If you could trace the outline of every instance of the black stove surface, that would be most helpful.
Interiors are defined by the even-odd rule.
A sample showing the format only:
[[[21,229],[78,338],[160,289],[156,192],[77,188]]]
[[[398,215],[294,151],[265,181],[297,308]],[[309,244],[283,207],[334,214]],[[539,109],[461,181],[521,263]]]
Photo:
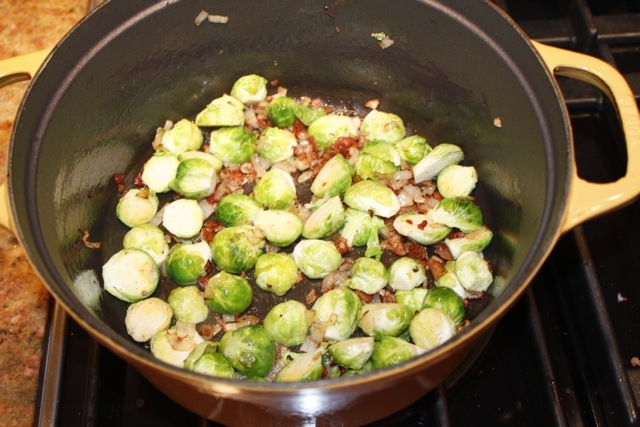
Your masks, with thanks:
[[[578,227],[562,237],[522,298],[502,320],[466,364],[435,390],[404,410],[372,425],[377,426],[621,426],[639,425],[640,367],[633,366],[640,358],[640,201]],[[93,341],[78,325],[68,320],[59,380],[51,392],[50,380],[42,395],[36,425],[84,426],[216,426],[172,402],[153,387],[132,368]],[[508,13],[531,38],[549,44],[598,56],[612,64],[624,74],[636,96],[640,100],[640,0],[568,0],[564,1],[496,0],[496,4]],[[573,126],[579,174],[590,181],[609,182],[624,174],[626,158],[619,128],[611,106],[601,93],[584,84],[560,79],[560,85],[567,102]],[[55,375],[51,360],[43,365],[42,379]],[[53,407],[47,399],[56,399]]]

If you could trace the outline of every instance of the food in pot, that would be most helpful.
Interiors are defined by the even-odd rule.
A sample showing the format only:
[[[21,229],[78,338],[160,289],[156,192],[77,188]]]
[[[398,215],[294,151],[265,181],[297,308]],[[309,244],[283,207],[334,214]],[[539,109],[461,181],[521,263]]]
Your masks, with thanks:
[[[153,355],[162,361],[207,375],[250,380],[307,381],[362,373],[406,361],[445,342],[468,323],[467,303],[482,296],[493,281],[490,265],[482,255],[493,237],[472,194],[479,178],[473,166],[460,164],[465,158],[459,146],[445,143],[431,147],[422,135],[408,135],[406,123],[398,115],[373,109],[365,114],[335,110],[318,99],[289,97],[283,88],[269,96],[267,79],[255,74],[239,78],[229,92],[213,100],[192,121],[182,119],[158,129],[151,154],[128,190],[123,189],[115,214],[129,229],[123,241],[123,250],[113,255],[102,271],[106,291],[130,304],[125,323],[134,341],[148,342]],[[271,302],[259,317],[253,303],[257,297]],[[154,294],[160,280],[167,297],[167,303]]]

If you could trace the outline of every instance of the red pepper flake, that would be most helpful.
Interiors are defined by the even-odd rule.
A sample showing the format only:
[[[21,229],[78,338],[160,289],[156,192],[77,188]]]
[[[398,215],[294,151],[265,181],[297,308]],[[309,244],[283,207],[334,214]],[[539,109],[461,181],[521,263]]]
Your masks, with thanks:
[[[142,187],[143,186],[145,186],[145,184],[142,178],[142,175],[143,171],[141,170],[136,176],[134,180],[134,185]]]
[[[447,235],[448,239],[453,239],[465,237],[465,233],[460,230],[456,229],[455,228],[448,236]]]
[[[427,227],[428,223],[426,220],[422,220],[417,226],[417,227],[419,230],[423,230]]]
[[[117,191],[120,193],[124,193],[125,178],[124,174],[120,173],[118,173],[114,175],[113,180],[117,187]]]

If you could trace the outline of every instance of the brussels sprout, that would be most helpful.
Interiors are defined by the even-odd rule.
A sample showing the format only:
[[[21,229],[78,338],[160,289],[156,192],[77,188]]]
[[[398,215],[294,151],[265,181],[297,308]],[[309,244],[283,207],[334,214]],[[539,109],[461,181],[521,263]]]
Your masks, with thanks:
[[[423,308],[423,303],[427,293],[427,289],[421,287],[417,287],[407,291],[400,290],[395,292],[395,298],[397,303],[406,305],[415,313],[419,311]]]
[[[493,235],[492,231],[485,226],[483,226],[461,237],[451,238],[446,238],[444,242],[455,260],[463,253],[468,251],[479,252],[483,251],[488,246],[492,239]]]
[[[191,238],[199,233],[204,223],[204,213],[196,200],[190,199],[179,199],[170,203],[164,207],[164,213],[162,223],[167,230],[175,236],[186,239]]]
[[[287,96],[282,95],[280,96],[274,97],[269,105],[268,116],[272,123],[279,128],[291,126],[296,121],[295,108],[296,103],[295,100]]]
[[[452,337],[455,333],[455,324],[451,317],[442,311],[436,308],[425,308],[415,315],[409,326],[409,333],[413,342],[418,346],[428,350],[432,349],[440,345]]]
[[[293,258],[290,254],[284,253],[267,253],[259,256],[255,265],[255,269],[254,273],[256,284],[263,290],[271,292],[279,296],[283,296],[288,291],[297,283],[299,271]]]
[[[296,199],[296,189],[295,182],[289,174],[281,169],[277,168],[272,168],[262,176],[262,177],[256,184],[253,190],[253,199],[265,208],[274,209],[286,210],[293,205]]]
[[[405,137],[406,131],[404,124],[401,118],[395,114],[383,112],[376,110],[371,110],[362,121],[360,128],[361,133],[369,140],[380,140],[392,143],[400,141]]]
[[[309,126],[309,125],[319,118],[326,115],[324,108],[320,107],[311,107],[307,105],[296,103],[294,106],[294,112],[296,116],[305,126]]]
[[[213,155],[207,152],[199,151],[188,151],[179,155],[178,158],[181,162],[182,161],[195,158],[204,160],[210,163],[211,165],[217,172],[221,170],[223,166],[223,164],[221,160]]]
[[[267,241],[272,244],[279,247],[285,247],[294,243],[302,233],[304,223],[297,215],[289,211],[279,210],[262,210],[257,213],[253,224],[263,233]]]
[[[159,267],[169,254],[169,246],[163,231],[158,227],[149,223],[147,223],[132,228],[126,233],[123,239],[123,249],[133,248],[140,249],[148,253],[154,260]]]
[[[260,205],[248,195],[232,193],[223,197],[218,203],[215,214],[218,221],[226,227],[236,226],[241,225],[252,224],[261,210]]]
[[[274,340],[264,329],[262,325],[248,325],[226,332],[223,336],[220,342],[220,349],[222,353],[229,361],[234,368],[248,378],[258,378],[266,376],[270,370],[275,360],[276,354],[276,345]]]
[[[265,100],[267,95],[267,81],[264,77],[254,74],[249,74],[241,77],[234,83],[230,92],[230,95],[245,105],[252,105]]]
[[[281,129],[273,127],[266,127],[261,133],[257,141],[257,151],[259,155],[266,159],[272,164],[291,158],[294,153],[294,148],[297,144],[297,139],[293,133],[285,129]]]
[[[476,170],[473,166],[464,166],[457,164],[453,164],[445,167],[437,176],[437,188],[441,195],[446,198],[453,197],[466,197],[470,195],[475,188],[478,180],[478,176]]]
[[[380,340],[375,342],[373,351],[371,357],[372,366],[377,369],[386,367],[401,363],[411,359],[416,356],[424,352],[424,349],[417,346],[400,338],[388,336],[383,336]]]
[[[429,153],[432,149],[427,143],[425,138],[417,135],[413,135],[405,138],[395,144],[395,147],[398,151],[402,159],[412,166],[417,164],[423,157]]]
[[[334,196],[325,202],[309,216],[304,225],[302,236],[308,239],[321,239],[332,235],[340,229],[344,223],[345,219],[345,211],[339,196]]]
[[[346,191],[343,199],[345,204],[352,208],[366,212],[370,211],[377,215],[385,218],[389,218],[398,213],[400,209],[400,203],[395,193],[381,181],[373,180],[364,180],[351,185]]]
[[[442,200],[432,209],[426,215],[428,220],[452,228],[457,228],[465,233],[469,233],[480,228],[483,224],[483,217],[482,212],[478,206],[470,199],[464,198],[447,198]]]
[[[187,198],[194,199],[201,199],[207,197],[213,193],[217,184],[217,174],[215,168],[207,160],[196,158],[191,158],[181,161],[176,172],[176,175],[171,187],[177,193]]]
[[[402,290],[407,291],[412,289],[422,284],[426,281],[426,272],[424,266],[417,260],[410,257],[401,257],[394,261],[388,268],[388,278],[389,284],[394,291]]]
[[[436,286],[449,288],[453,290],[462,298],[468,298],[473,296],[473,294],[466,290],[462,285],[460,281],[455,273],[455,261],[450,261],[445,264],[446,273],[440,277],[435,281]]]
[[[127,309],[125,320],[125,326],[128,334],[137,342],[144,342],[148,341],[158,332],[166,329],[170,326],[173,314],[171,307],[168,303],[158,298],[152,297],[131,304]]]
[[[323,371],[322,357],[324,353],[324,348],[320,347],[310,352],[297,355],[294,359],[282,368],[275,376],[275,382],[285,382],[308,381],[312,381],[322,379]]]
[[[104,284],[104,289],[109,293],[119,299],[128,302],[136,302],[150,296],[156,289],[160,276],[158,267],[152,257],[144,251],[133,248],[123,249],[113,255],[103,266],[102,273]]]
[[[388,142],[380,140],[374,140],[369,142],[362,148],[361,153],[366,153],[391,163],[395,166],[400,166],[402,160],[399,152],[394,145]]]
[[[329,346],[327,350],[335,362],[351,370],[361,370],[369,360],[373,351],[374,345],[374,337],[359,337],[357,338],[352,338],[337,342]]]
[[[425,181],[434,179],[446,166],[458,163],[464,159],[464,153],[458,146],[444,143],[436,146],[417,163],[413,167],[414,182],[419,183]]]
[[[157,196],[153,192],[146,189],[138,189],[134,188],[127,191],[119,200],[116,209],[116,215],[122,223],[131,228],[148,222],[154,217],[157,212],[159,203]]]
[[[435,308],[439,309],[451,317],[455,325],[459,325],[464,319],[466,313],[463,300],[460,297],[453,289],[446,287],[436,287],[428,290],[422,308]]]
[[[327,198],[344,194],[351,184],[355,171],[352,165],[340,154],[337,154],[324,164],[316,176],[310,188],[311,192],[319,198]]]
[[[356,117],[343,116],[336,114],[329,114],[318,118],[310,124],[307,131],[309,136],[313,137],[316,144],[320,149],[324,149],[326,146],[333,145],[337,138],[342,137],[358,138],[358,133],[360,125],[360,119]]]
[[[274,306],[267,314],[263,321],[264,328],[279,344],[286,346],[296,346],[301,344],[306,340],[307,333],[312,321],[311,313],[302,302],[292,300],[288,300]]]
[[[166,363],[182,368],[186,359],[194,348],[196,348],[198,344],[204,341],[202,337],[196,332],[195,327],[180,327],[177,325],[168,329],[162,330],[155,334],[150,341],[150,351],[154,357]]]
[[[211,154],[226,163],[235,164],[241,164],[250,161],[251,157],[256,151],[256,143],[257,139],[254,134],[246,130],[241,126],[234,126],[230,127],[225,127],[212,131],[210,135],[210,142],[209,149]]]
[[[312,308],[315,311],[314,322],[326,322],[328,326],[325,333],[325,340],[344,340],[350,337],[357,327],[358,315],[362,303],[356,292],[344,287],[339,287],[330,290],[319,297],[315,302]]]
[[[465,252],[459,256],[455,263],[455,273],[463,287],[468,290],[476,292],[482,292],[486,291],[493,281],[493,276],[488,262],[475,252]]]
[[[208,104],[205,109],[198,113],[195,120],[195,124],[199,126],[210,127],[216,127],[223,126],[227,127],[238,126],[243,126],[244,122],[244,104],[232,96],[226,94],[215,99]]]
[[[365,212],[351,208],[347,208],[345,212],[345,222],[343,226],[339,231],[341,235],[346,241],[349,247],[357,247],[367,245],[365,256],[380,259],[382,252],[379,237],[379,231],[386,227],[383,220],[376,216],[372,216]]]
[[[249,307],[252,301],[253,295],[252,287],[244,277],[234,275],[222,271],[209,279],[205,287],[204,294],[205,304],[213,311],[222,314],[227,314],[232,315],[241,313]]]
[[[352,277],[347,280],[347,285],[352,289],[359,290],[368,294],[375,294],[384,288],[387,283],[387,273],[385,265],[381,262],[372,258],[364,257],[359,257],[354,263],[351,269]]]
[[[369,303],[362,306],[358,315],[358,325],[365,334],[378,339],[384,336],[398,336],[408,327],[414,315],[414,311],[409,307],[405,305],[397,303]]]
[[[175,178],[180,161],[176,156],[164,150],[157,150],[151,158],[145,162],[141,176],[142,181],[153,193],[163,193],[170,190],[170,186]]]
[[[198,278],[207,274],[207,263],[211,261],[212,253],[210,248],[207,242],[202,241],[197,243],[178,243],[172,247],[165,262],[165,268],[168,276],[172,278],[178,285],[190,285],[196,283]]]
[[[310,239],[308,240],[301,240],[295,247],[292,254],[295,262],[299,269],[308,277],[312,279],[322,278],[339,267],[342,261],[342,257],[340,253],[332,242],[322,240]]]
[[[215,235],[211,244],[213,260],[220,269],[229,273],[238,273],[249,270],[253,268],[265,245],[265,240],[263,235],[256,227],[249,225],[241,225],[224,229]]]
[[[161,148],[168,151],[177,156],[187,151],[196,151],[200,149],[204,141],[204,138],[202,132],[196,124],[186,119],[182,119],[174,124],[172,128],[164,132],[161,139]]]
[[[384,179],[395,173],[398,169],[392,162],[370,154],[362,152],[357,158],[355,166],[355,171],[358,176],[363,179]]]
[[[203,341],[194,348],[184,362],[184,368],[199,373],[215,377],[231,379],[235,378],[235,371],[229,362],[222,353],[217,352],[218,343],[210,341]]]
[[[195,286],[176,287],[171,291],[167,300],[173,312],[176,319],[184,322],[196,324],[205,321],[208,315],[208,308],[205,302],[202,292]]]
[[[451,232],[450,228],[442,224],[434,222],[429,220],[427,215],[411,211],[398,216],[393,223],[394,229],[400,234],[415,242],[425,245],[433,245],[445,239]]]

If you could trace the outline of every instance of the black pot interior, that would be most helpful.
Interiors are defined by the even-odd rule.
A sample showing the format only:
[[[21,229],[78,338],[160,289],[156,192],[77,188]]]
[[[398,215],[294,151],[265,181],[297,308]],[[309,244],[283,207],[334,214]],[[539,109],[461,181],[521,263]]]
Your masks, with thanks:
[[[381,98],[380,109],[403,116],[411,132],[424,135],[432,145],[447,141],[461,145],[466,154],[466,163],[476,165],[481,179],[476,196],[496,237],[487,253],[496,271],[495,300],[476,320],[478,324],[514,293],[519,292],[555,240],[564,209],[567,188],[569,153],[566,118],[552,80],[522,35],[489,4],[462,0],[424,1],[347,0],[325,7],[326,2],[293,0],[266,2],[257,0],[156,2],[149,0],[131,2],[111,0],[73,30],[59,46],[28,92],[14,133],[10,158],[10,181],[14,211],[22,239],[31,259],[53,293],[88,327],[136,354],[147,354],[127,337],[123,323],[125,304],[100,292],[101,265],[115,252],[126,229],[115,220],[116,188],[112,180],[114,173],[125,173],[129,184],[147,154],[156,129],[168,119],[191,118],[212,99],[229,90],[237,77],[254,72],[281,83],[294,95],[322,96],[359,110],[366,99]],[[227,24],[203,23],[197,27],[193,21],[201,10],[230,17]],[[396,43],[382,50],[371,34],[385,31]],[[90,230],[90,240],[104,242],[102,249],[89,249],[81,243],[81,233]],[[494,126],[495,117],[501,118],[502,127]]]

